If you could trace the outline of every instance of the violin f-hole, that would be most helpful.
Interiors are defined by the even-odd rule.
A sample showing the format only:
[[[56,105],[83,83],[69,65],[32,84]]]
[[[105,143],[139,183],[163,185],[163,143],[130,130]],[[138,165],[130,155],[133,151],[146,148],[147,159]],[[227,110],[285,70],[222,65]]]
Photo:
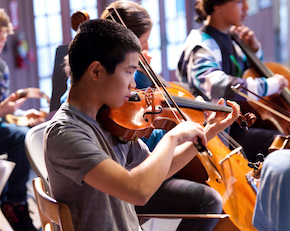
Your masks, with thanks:
[[[148,118],[146,118],[146,115],[150,114],[149,115],[151,114],[154,115],[160,114],[162,111],[162,106],[158,106],[157,109],[159,109],[159,111],[155,111],[145,112],[143,115],[144,120],[147,122],[149,122]]]

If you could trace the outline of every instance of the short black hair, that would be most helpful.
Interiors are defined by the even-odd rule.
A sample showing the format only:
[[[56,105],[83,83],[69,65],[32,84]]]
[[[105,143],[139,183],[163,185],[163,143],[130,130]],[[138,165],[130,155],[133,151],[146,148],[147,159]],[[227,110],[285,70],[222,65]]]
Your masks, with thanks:
[[[108,73],[113,74],[117,65],[125,60],[125,54],[132,52],[140,52],[141,48],[140,43],[136,35],[130,30],[118,23],[102,19],[84,21],[79,27],[76,35],[72,42],[70,43],[68,53],[71,72],[72,82],[77,83],[86,70],[93,61],[99,61],[105,68]]]

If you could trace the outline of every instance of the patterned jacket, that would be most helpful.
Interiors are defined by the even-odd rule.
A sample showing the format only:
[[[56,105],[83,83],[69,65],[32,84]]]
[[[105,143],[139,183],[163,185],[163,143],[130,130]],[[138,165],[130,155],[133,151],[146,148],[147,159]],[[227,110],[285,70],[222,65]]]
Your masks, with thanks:
[[[0,58],[0,102],[2,101],[9,95],[10,91],[9,92],[10,78],[9,70],[8,66],[4,60]]]
[[[272,78],[268,79],[263,77],[259,78],[255,78],[249,77],[245,79],[241,77],[242,73],[248,68],[247,58],[238,45],[233,40],[232,42],[238,58],[229,57],[236,67],[236,73],[229,75],[222,70],[222,54],[220,48],[215,40],[206,33],[199,30],[192,30],[186,40],[178,65],[176,72],[177,78],[184,82],[188,82],[193,91],[193,95],[202,95],[207,100],[215,102],[222,97],[226,99],[241,101],[246,100],[234,92],[230,87],[239,84],[260,96],[267,96],[276,93],[279,89],[279,84],[277,80]],[[260,47],[256,54],[257,58],[262,58],[262,51]]]

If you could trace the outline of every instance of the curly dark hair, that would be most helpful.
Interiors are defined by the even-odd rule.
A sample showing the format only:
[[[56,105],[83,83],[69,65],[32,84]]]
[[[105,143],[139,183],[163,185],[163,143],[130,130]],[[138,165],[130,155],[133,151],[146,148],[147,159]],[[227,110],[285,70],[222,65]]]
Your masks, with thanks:
[[[207,15],[211,15],[214,11],[214,6],[219,6],[225,4],[227,2],[232,1],[234,0],[200,0],[203,2],[202,7],[203,5],[203,9]]]

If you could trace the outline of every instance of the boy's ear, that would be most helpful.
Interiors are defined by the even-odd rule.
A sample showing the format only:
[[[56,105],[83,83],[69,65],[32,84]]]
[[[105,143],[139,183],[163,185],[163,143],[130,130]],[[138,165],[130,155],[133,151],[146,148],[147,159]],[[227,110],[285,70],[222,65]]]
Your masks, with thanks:
[[[94,79],[92,80],[97,80],[99,78],[100,72],[102,66],[99,61],[95,61],[90,64],[88,69],[89,69],[90,76]]]

